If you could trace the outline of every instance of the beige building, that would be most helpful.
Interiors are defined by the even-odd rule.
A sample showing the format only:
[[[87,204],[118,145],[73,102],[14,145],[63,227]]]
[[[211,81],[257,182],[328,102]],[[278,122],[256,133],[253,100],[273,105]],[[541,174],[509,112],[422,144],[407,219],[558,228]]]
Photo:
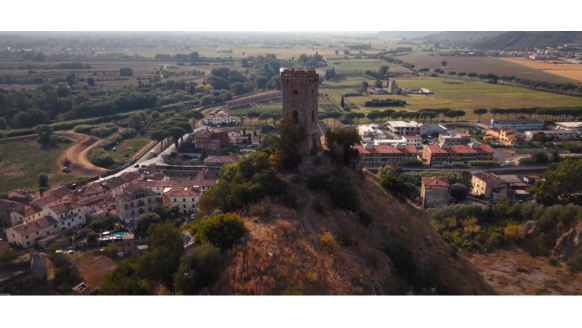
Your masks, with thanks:
[[[196,212],[196,207],[199,202],[200,198],[202,194],[199,188],[191,188],[185,187],[183,188],[174,188],[164,193],[163,202],[165,204],[171,203],[177,205],[180,213],[187,214],[191,214]]]
[[[510,183],[502,179],[498,176],[494,174],[490,174],[485,172],[477,172],[473,174],[472,181],[472,189],[470,192],[471,195],[477,196],[484,195],[484,198],[489,200],[490,199],[496,201],[507,198],[513,198],[513,192],[510,188]]]
[[[24,205],[20,203],[7,200],[0,200],[0,228],[7,228],[13,226],[13,223],[11,219],[11,213],[15,212],[24,211]]]
[[[436,208],[448,205],[450,202],[450,186],[448,180],[444,178],[439,178],[423,177],[421,191],[420,195],[423,208]]]
[[[59,226],[57,220],[49,216],[44,216],[33,221],[26,221],[10,228],[6,230],[7,239],[10,244],[26,248],[34,246],[38,240],[46,237],[58,232],[59,230]]]
[[[157,205],[162,203],[161,197],[149,189],[143,188],[136,184],[131,184],[124,188],[123,192],[116,195],[116,207],[118,215],[124,222],[128,223],[132,222],[134,223],[140,215],[154,211]]]
[[[12,226],[15,226],[21,223],[28,222],[39,218],[43,216],[42,210],[36,207],[32,207],[24,205],[23,209],[12,213],[10,215]]]
[[[450,146],[457,145],[467,145],[471,143],[471,138],[470,134],[464,133],[452,133],[448,134],[440,134],[439,137],[438,141],[440,145],[441,145],[445,144]]]

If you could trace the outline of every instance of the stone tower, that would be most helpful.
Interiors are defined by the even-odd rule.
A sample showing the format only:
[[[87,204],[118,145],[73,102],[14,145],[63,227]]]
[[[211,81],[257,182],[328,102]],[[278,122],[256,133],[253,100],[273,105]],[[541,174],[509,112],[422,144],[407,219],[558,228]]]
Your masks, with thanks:
[[[304,127],[308,135],[307,139],[298,145],[299,153],[303,156],[314,155],[317,151],[322,149],[321,144],[321,133],[318,124],[318,95],[319,75],[314,71],[297,71],[293,69],[287,69],[281,72],[282,97],[283,105],[283,115],[290,113],[294,122]]]

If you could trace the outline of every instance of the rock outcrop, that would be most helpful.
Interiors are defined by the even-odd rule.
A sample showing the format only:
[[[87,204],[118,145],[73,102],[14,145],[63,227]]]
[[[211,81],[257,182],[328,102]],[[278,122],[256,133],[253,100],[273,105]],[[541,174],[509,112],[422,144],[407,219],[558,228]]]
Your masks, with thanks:
[[[556,245],[553,251],[554,255],[558,257],[559,259],[563,261],[573,254],[575,248],[579,245],[582,240],[582,226],[576,229],[572,229],[557,239]]]

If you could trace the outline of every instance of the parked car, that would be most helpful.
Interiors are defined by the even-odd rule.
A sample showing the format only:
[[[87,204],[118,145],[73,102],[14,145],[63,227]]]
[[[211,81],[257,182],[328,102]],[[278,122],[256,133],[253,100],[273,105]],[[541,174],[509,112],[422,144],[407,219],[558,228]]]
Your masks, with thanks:
[[[139,164],[137,164],[132,167],[136,168],[139,168]]]
[[[72,250],[70,250],[65,253],[67,254],[75,254],[76,252]]]

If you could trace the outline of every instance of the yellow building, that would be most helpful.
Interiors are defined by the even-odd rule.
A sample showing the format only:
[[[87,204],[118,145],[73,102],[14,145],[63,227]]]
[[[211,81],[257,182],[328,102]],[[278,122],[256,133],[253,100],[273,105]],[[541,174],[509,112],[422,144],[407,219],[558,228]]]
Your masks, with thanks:
[[[510,128],[505,128],[501,129],[497,128],[492,128],[488,130],[487,129],[486,135],[498,140],[506,145],[512,145],[518,141],[519,137],[516,131]]]

